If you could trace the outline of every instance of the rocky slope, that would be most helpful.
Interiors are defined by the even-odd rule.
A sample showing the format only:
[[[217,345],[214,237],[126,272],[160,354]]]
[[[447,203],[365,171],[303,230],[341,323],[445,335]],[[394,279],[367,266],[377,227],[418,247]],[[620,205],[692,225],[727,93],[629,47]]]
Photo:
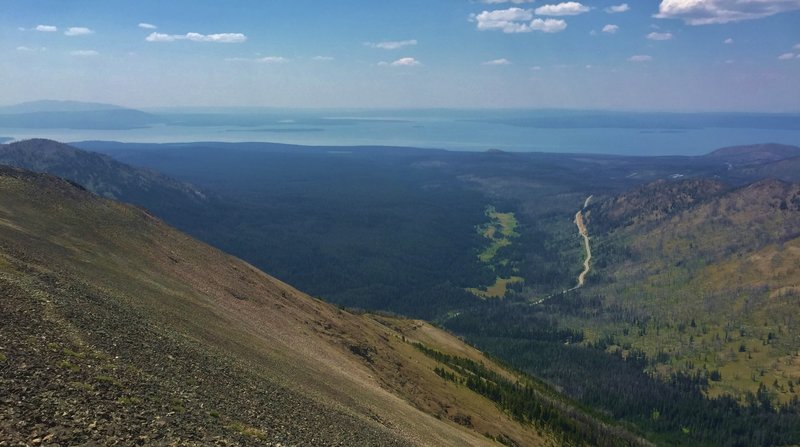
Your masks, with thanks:
[[[563,434],[543,421],[515,422],[493,402],[436,374],[438,362],[414,344],[479,363],[514,382],[520,378],[446,333],[420,321],[353,314],[314,299],[240,261],[172,229],[142,210],[99,197],[62,179],[6,167],[0,168],[0,341],[0,445],[68,445],[81,444],[126,445],[495,445],[494,438],[518,445],[557,445]],[[580,414],[572,405],[543,390],[541,397],[569,414]],[[611,432],[605,425],[583,415],[598,430]]]

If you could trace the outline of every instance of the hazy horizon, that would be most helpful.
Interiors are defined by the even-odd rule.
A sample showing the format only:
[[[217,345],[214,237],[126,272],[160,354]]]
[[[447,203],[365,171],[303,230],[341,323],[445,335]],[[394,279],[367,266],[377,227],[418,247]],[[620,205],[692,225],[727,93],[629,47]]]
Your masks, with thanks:
[[[176,113],[193,112],[215,112],[219,113],[234,112],[271,112],[288,111],[309,112],[332,111],[338,112],[349,111],[355,111],[374,112],[379,111],[396,112],[425,112],[448,111],[479,112],[483,111],[494,112],[583,112],[645,114],[653,113],[664,114],[740,114],[763,115],[791,115],[800,114],[800,104],[797,108],[783,111],[765,111],[742,109],[726,110],[704,109],[675,109],[641,108],[568,107],[506,106],[408,106],[404,107],[386,106],[314,106],[230,105],[157,105],[138,107],[130,104],[55,98],[39,98],[11,103],[0,103],[0,109],[30,104],[43,103],[68,103],[95,104],[101,106],[111,106],[148,112]]]

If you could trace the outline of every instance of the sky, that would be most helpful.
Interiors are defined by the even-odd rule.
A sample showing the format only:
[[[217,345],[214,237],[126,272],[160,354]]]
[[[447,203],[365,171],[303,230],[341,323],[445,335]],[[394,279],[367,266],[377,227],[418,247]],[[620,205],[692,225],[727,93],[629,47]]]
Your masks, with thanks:
[[[209,0],[0,0],[0,105],[43,99],[56,99],[103,102],[138,108],[204,106],[400,108],[579,108],[629,110],[800,112],[800,0],[629,0],[625,1],[471,0]]]

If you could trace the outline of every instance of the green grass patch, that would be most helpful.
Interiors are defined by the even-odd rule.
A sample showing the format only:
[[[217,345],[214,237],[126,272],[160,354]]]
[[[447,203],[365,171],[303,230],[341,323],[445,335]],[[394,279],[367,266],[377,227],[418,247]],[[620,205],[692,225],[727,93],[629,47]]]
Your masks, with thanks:
[[[186,412],[186,408],[185,408],[181,399],[175,398],[171,401],[171,410],[182,414]]]
[[[119,382],[117,380],[110,376],[104,375],[97,375],[95,378],[96,381],[102,383],[107,383],[119,386]]]
[[[82,359],[86,357],[86,354],[83,352],[78,352],[71,350],[67,348],[64,348],[63,351],[64,354],[70,357]]]
[[[473,288],[469,288],[468,291],[479,297],[486,299],[491,298],[502,298],[506,296],[509,285],[523,282],[525,280],[521,277],[513,276],[509,278],[503,278],[497,277],[495,283],[485,289]]]
[[[258,428],[246,425],[246,424],[236,421],[229,425],[229,428],[243,435],[258,439],[263,440],[267,438],[266,432]]]
[[[136,397],[120,397],[116,402],[117,404],[125,406],[133,405],[137,405],[141,403],[141,399],[140,399]]]
[[[59,367],[67,370],[73,372],[78,372],[81,368],[77,365],[73,364],[66,360],[63,360],[58,363]]]
[[[70,382],[69,385],[74,388],[80,390],[87,392],[90,392],[94,390],[93,386],[90,384],[82,382]]]
[[[485,212],[490,221],[477,227],[477,232],[487,239],[488,244],[478,255],[479,260],[496,272],[503,267],[507,271],[511,261],[498,256],[498,252],[503,248],[511,246],[514,239],[520,237],[516,230],[519,224],[513,212],[502,213],[497,211],[495,207],[488,205]],[[498,276],[493,284],[485,288],[466,288],[467,291],[482,299],[503,298],[507,295],[509,285],[524,282],[523,278],[518,276],[504,277]],[[520,269],[512,268],[515,272]]]
[[[478,256],[483,263],[492,263],[497,255],[498,250],[504,247],[511,245],[511,239],[518,237],[519,235],[516,231],[518,223],[514,213],[500,213],[492,206],[487,206],[486,211],[486,215],[491,221],[478,227],[478,232],[491,242]]]

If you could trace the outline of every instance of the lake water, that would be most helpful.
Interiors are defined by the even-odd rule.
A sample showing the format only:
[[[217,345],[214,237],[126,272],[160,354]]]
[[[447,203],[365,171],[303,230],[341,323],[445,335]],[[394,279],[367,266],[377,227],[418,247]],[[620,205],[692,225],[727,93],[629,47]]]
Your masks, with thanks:
[[[617,121],[604,120],[599,128],[592,122],[579,122],[583,118],[576,116],[549,127],[528,124],[545,112],[517,112],[509,111],[487,112],[443,111],[369,111],[290,111],[270,110],[265,112],[229,113],[161,113],[164,123],[141,129],[110,130],[62,129],[16,129],[0,128],[0,137],[19,139],[38,137],[67,142],[94,140],[153,143],[212,141],[241,142],[272,142],[307,145],[345,146],[368,145],[403,146],[472,151],[483,151],[494,148],[509,151],[529,151],[639,155],[699,155],[724,146],[751,144],[767,142],[800,145],[800,128],[702,127],[708,119],[697,119],[698,126],[686,126],[694,117],[660,126],[664,120],[655,115],[636,121],[634,127],[613,127]],[[628,122],[618,114],[615,119],[624,124]],[[787,127],[785,119],[782,124],[772,127]],[[638,119],[642,115],[628,114]]]

